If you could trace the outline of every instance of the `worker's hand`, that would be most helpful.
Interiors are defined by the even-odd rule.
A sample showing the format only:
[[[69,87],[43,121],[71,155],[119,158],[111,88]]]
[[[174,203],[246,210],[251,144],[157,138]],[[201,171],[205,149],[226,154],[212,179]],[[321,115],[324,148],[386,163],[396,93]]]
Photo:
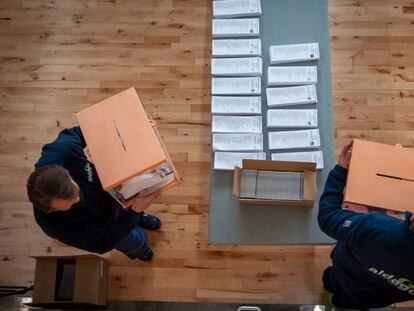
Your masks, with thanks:
[[[137,197],[136,197],[132,206],[130,208],[136,212],[141,212],[148,208],[148,207],[152,205],[159,196],[159,193],[157,192],[147,196],[143,196],[141,192]]]
[[[349,144],[344,147],[340,155],[339,154],[338,165],[348,170],[352,153],[352,146],[353,142],[352,140]]]

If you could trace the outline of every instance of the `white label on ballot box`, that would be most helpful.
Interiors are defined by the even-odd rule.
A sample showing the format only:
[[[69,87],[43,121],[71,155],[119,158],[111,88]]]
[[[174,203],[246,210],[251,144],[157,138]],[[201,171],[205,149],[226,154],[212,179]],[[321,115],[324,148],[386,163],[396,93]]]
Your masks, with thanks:
[[[283,161],[304,162],[313,162],[317,163],[317,169],[323,169],[324,166],[323,161],[323,155],[322,151],[310,151],[308,152],[303,152],[281,153],[273,153],[271,156],[272,160],[279,161]]]
[[[318,126],[317,109],[269,109],[267,113],[267,127],[270,128],[315,128]]]
[[[212,116],[212,132],[215,133],[262,133],[262,116]]]
[[[259,36],[259,27],[260,23],[258,18],[246,18],[242,19],[212,19],[212,34],[213,38],[238,37],[255,37]]]
[[[262,160],[266,160],[266,154],[263,152],[241,153],[226,152],[214,152],[214,169],[219,170],[234,170],[234,166],[242,167],[242,159]]]
[[[242,78],[212,78],[212,94],[215,95],[261,95],[261,77],[244,77]]]
[[[273,64],[288,63],[306,61],[316,60],[320,58],[319,49],[319,43],[309,43],[307,44],[303,44],[281,45],[271,46],[269,50],[270,59],[270,63]]]
[[[212,57],[223,57],[246,56],[261,56],[261,39],[222,39],[218,40],[212,40]]]
[[[245,134],[236,133],[234,134],[213,134],[213,138],[212,145],[213,151],[263,151],[263,136],[261,133]]]
[[[318,129],[313,129],[311,130],[288,131],[272,132],[268,132],[269,144],[269,150],[286,149],[292,149],[320,148],[320,137]]]
[[[215,58],[211,59],[211,74],[215,76],[262,76],[262,59],[259,57],[240,57],[238,58]]]
[[[317,84],[317,66],[284,66],[286,67],[278,66],[268,66],[268,86],[277,86],[292,85]]]
[[[292,105],[305,104],[317,103],[317,94],[315,85],[306,85],[302,86],[284,87],[279,87],[267,88],[266,91],[267,105],[271,108],[276,107],[280,107]]]
[[[242,17],[261,16],[261,11],[260,0],[229,0],[225,1],[213,1],[213,18],[225,18]]]
[[[220,114],[224,115],[228,114],[235,115],[261,115],[261,97],[259,96],[212,96],[212,103],[211,110],[212,114]]]

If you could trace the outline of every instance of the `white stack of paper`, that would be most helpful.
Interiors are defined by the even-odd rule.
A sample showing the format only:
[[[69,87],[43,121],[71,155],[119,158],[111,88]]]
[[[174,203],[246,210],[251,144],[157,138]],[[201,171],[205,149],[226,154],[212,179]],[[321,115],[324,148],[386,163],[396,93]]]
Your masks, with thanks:
[[[213,134],[212,147],[213,151],[263,151],[263,136],[261,133],[251,134],[243,134],[238,133],[234,134]]]
[[[261,39],[223,39],[219,40],[212,40],[212,57],[223,57],[246,56],[261,56]]]
[[[320,148],[320,138],[318,129],[313,129],[311,130],[288,131],[278,132],[268,132],[269,150],[288,149]]]
[[[248,18],[246,19],[214,19],[212,22],[212,34],[213,38],[236,37],[255,37],[259,36],[259,18]]]
[[[277,161],[283,161],[304,162],[315,162],[317,165],[317,169],[323,169],[324,166],[323,161],[323,155],[322,151],[310,151],[308,152],[303,152],[281,153],[273,153],[271,156],[272,160]]]
[[[317,103],[317,94],[315,85],[305,85],[303,86],[285,87],[267,88],[266,90],[267,104],[269,108],[275,107],[279,107],[292,105],[305,104]]]
[[[262,116],[212,116],[212,132],[215,133],[262,133]]]
[[[224,115],[228,114],[235,115],[261,115],[261,96],[246,96],[242,97],[240,96],[236,97],[232,96],[212,96],[212,101],[211,110],[212,114],[217,114]]]
[[[260,171],[259,169],[257,176],[256,194],[256,198],[268,199],[289,200],[301,200],[303,197],[303,172],[275,171]]]
[[[270,46],[269,52],[270,58],[270,64],[275,64],[297,62],[315,60],[320,59],[319,48],[319,43],[309,43],[307,44],[280,45],[274,46]]]
[[[240,76],[238,77],[261,76],[262,74],[262,59],[259,57],[249,57],[247,58],[221,58],[211,59],[211,74],[214,76]]]
[[[316,128],[318,125],[318,117],[316,109],[269,109],[267,113],[267,127],[270,128]]]
[[[245,77],[243,78],[212,78],[212,94],[215,95],[261,95],[261,77]]]
[[[262,160],[266,160],[266,154],[263,152],[244,153],[224,152],[215,152],[214,157],[214,169],[219,170],[234,170],[234,166],[242,167],[242,159]]]
[[[274,66],[272,67],[268,67],[268,86],[275,86],[294,85],[317,84],[317,66],[290,66],[284,67]]]
[[[213,2],[213,14],[214,18],[227,18],[242,17],[246,17],[261,16],[261,11],[260,0],[227,0],[225,1],[221,1]]]

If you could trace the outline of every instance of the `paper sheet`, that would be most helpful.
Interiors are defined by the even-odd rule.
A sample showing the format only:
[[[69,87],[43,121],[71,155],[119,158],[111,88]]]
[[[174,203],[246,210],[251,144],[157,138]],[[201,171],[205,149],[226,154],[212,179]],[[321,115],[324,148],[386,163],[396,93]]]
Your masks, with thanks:
[[[269,150],[286,149],[292,149],[299,148],[297,149],[316,148],[320,148],[320,137],[318,129],[313,129],[311,130],[288,131],[272,132],[268,132],[269,146]]]
[[[295,62],[307,61],[316,60],[320,58],[319,49],[319,43],[309,43],[307,44],[280,45],[270,46],[269,50],[270,60],[270,64],[290,63]]]
[[[261,115],[261,97],[259,96],[212,96],[212,101],[211,110],[212,114],[217,114],[224,115],[228,114],[235,115]]]
[[[270,128],[316,128],[318,125],[318,115],[316,109],[269,109],[267,112],[267,127]]]
[[[267,105],[271,108],[276,107],[280,107],[292,105],[305,104],[317,103],[317,94],[315,85],[303,85],[305,86],[283,87],[279,87],[267,88],[266,91]]]
[[[262,133],[262,116],[212,116],[212,132],[215,133]]]
[[[212,34],[213,38],[238,37],[258,37],[260,29],[259,28],[260,23],[258,18],[246,18],[244,19],[213,19],[212,24]]]
[[[304,152],[282,153],[274,153],[271,155],[271,159],[277,161],[283,161],[304,162],[313,162],[317,163],[317,169],[323,169],[324,165],[323,160],[323,152],[321,151],[310,151],[308,152]]]
[[[220,40],[212,40],[212,57],[219,57],[250,56],[261,56],[261,39],[222,39]]]
[[[263,136],[261,133],[245,134],[235,133],[237,134],[213,134],[212,143],[213,151],[263,151]]]
[[[262,76],[262,59],[259,57],[241,57],[239,58],[215,58],[211,59],[211,74],[215,76],[245,76],[249,77],[254,76]]]
[[[288,66],[284,67],[280,66],[268,66],[268,86],[275,86],[294,85],[317,84],[317,66]]]

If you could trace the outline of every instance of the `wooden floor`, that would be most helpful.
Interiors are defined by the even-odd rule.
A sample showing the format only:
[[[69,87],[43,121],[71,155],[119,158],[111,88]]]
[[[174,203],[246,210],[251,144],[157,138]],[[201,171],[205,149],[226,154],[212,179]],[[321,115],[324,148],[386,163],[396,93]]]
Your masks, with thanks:
[[[113,94],[132,86],[136,87],[146,107],[158,121],[160,131],[183,179],[183,185],[163,195],[149,211],[160,216],[164,223],[161,231],[150,235],[150,243],[155,251],[155,259],[149,263],[131,261],[116,251],[110,254],[110,299],[144,300],[285,303],[316,303],[327,302],[321,290],[321,272],[329,262],[330,246],[287,247],[269,246],[264,247],[224,246],[211,245],[208,240],[208,176],[210,156],[210,83],[209,66],[211,43],[210,29],[211,15],[211,0],[52,0],[44,1],[0,0],[0,276],[0,285],[27,285],[33,282],[34,261],[28,255],[67,252],[68,248],[46,238],[34,224],[31,208],[26,199],[25,182],[43,144],[52,140],[62,128],[75,125],[74,113]],[[414,140],[414,0],[330,0],[330,14],[336,145],[337,151],[352,138],[356,137],[412,147]]]

